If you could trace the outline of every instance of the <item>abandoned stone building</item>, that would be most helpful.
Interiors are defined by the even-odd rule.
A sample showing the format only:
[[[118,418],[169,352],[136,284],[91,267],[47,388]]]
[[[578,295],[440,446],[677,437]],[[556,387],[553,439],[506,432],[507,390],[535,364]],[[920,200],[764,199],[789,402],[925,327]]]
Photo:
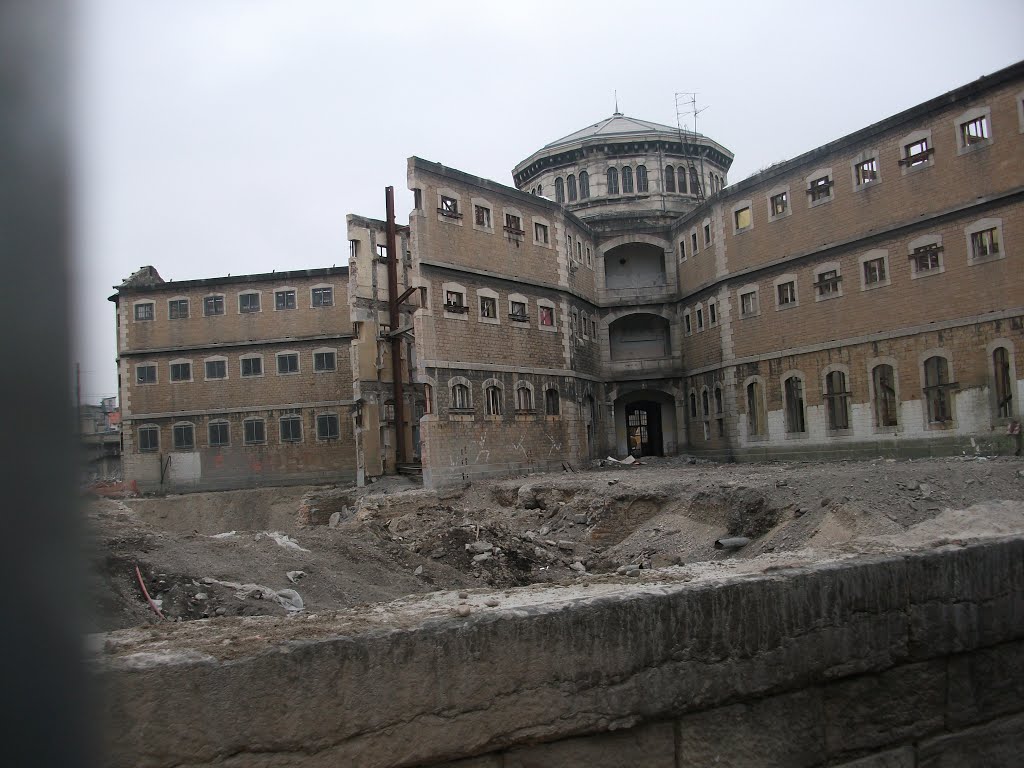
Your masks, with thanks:
[[[1024,392],[1015,352],[1024,342],[1024,279],[1020,264],[1024,227],[1024,63],[1016,64],[731,185],[727,181],[733,154],[709,137],[617,114],[539,149],[513,169],[514,188],[415,157],[408,161],[408,184],[416,200],[406,227],[349,215],[349,267],[165,283],[147,266],[116,288],[125,477],[145,489],[234,487],[269,483],[368,479],[409,466],[420,467],[427,486],[483,476],[574,466],[603,455],[695,453],[726,460],[790,457],[904,455],[1005,447]]]

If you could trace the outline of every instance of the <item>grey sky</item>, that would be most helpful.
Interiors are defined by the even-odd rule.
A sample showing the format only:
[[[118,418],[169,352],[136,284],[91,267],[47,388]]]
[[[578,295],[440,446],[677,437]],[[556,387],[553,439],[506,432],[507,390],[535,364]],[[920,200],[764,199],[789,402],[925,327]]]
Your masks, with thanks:
[[[697,128],[735,152],[732,182],[1024,58],[1024,4],[1019,0],[829,3],[707,2],[541,2],[348,3],[317,0],[83,0],[78,58],[78,246],[74,274],[84,400],[116,393],[115,344],[111,287],[141,265],[154,264],[166,280],[339,265],[347,261],[346,213],[383,217],[383,186],[399,189],[399,219],[404,221],[412,197],[405,192],[405,159],[413,154],[511,185],[511,167],[542,145],[610,115],[616,88],[623,113],[675,125],[674,92],[697,91],[705,110]]]

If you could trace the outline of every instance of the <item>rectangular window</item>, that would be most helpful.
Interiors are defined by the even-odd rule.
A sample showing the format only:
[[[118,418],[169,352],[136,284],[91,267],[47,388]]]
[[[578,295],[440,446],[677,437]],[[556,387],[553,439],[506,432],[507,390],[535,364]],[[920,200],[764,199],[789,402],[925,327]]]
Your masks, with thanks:
[[[205,379],[223,379],[227,378],[226,360],[210,360],[205,362]]]
[[[751,209],[748,206],[735,212],[734,216],[735,220],[735,226],[737,230],[745,229],[750,227],[752,223]]]
[[[741,294],[740,298],[741,308],[741,315],[745,316],[754,315],[758,312],[757,298],[757,294],[754,290],[746,293]]]
[[[244,432],[244,444],[249,445],[266,443],[265,422],[263,419],[248,419],[243,422]]]
[[[485,206],[475,205],[474,210],[475,222],[478,227],[491,228],[492,225],[491,210]]]
[[[523,232],[521,218],[515,214],[505,213],[505,230],[513,234],[522,234]]]
[[[277,356],[277,364],[278,374],[291,374],[299,372],[299,357],[297,353],[285,353]]]
[[[138,432],[138,447],[140,452],[155,452],[159,450],[159,428],[155,426],[148,426],[146,427],[141,427]]]
[[[882,256],[878,258],[869,260],[864,262],[863,266],[864,270],[864,279],[865,285],[873,285],[886,282],[885,260]]]
[[[150,321],[154,320],[154,305],[151,301],[146,303],[142,303],[134,305],[134,319],[137,321]]]
[[[698,250],[698,240],[696,232],[691,233],[691,254],[696,254]]]
[[[176,299],[168,301],[169,317],[171,319],[187,319],[189,316],[189,303],[188,299]]]
[[[991,257],[998,256],[1000,251],[998,231],[995,227],[977,232],[971,234],[971,239],[972,259],[976,260]]]
[[[333,287],[318,287],[311,290],[312,307],[326,307],[333,306]]]
[[[711,242],[711,231],[710,224],[705,224],[703,228],[704,242],[706,248]]]
[[[314,352],[314,370],[320,372],[336,370],[336,353],[332,351]]]
[[[204,316],[210,316],[223,315],[225,311],[224,298],[222,295],[204,297],[203,303],[204,311]]]
[[[941,268],[940,246],[934,244],[915,248],[910,257],[915,274],[935,272]]]
[[[445,291],[445,311],[459,313],[465,312],[469,309],[465,304],[463,293],[458,291]]]
[[[173,445],[175,449],[190,449],[194,448],[194,428],[192,424],[179,424],[173,426]]]
[[[960,134],[962,145],[965,147],[985,142],[990,138],[987,118],[983,116],[970,121],[960,124]]]
[[[441,196],[440,200],[441,205],[438,211],[441,215],[453,218],[461,218],[458,208],[458,202],[456,199],[445,196]]]
[[[856,182],[858,186],[878,180],[878,163],[877,158],[873,158],[857,164],[855,168]]]
[[[302,440],[302,421],[299,415],[284,416],[280,420],[280,436],[281,442],[298,442]]]
[[[777,288],[778,294],[778,302],[779,306],[784,306],[791,305],[796,303],[796,287],[795,282],[792,281],[780,284]]]
[[[278,310],[296,309],[296,292],[293,290],[287,290],[285,291],[279,291],[275,292],[275,309]]]
[[[510,316],[512,319],[521,321],[527,319],[527,306],[525,302],[511,301],[510,304]]]
[[[781,192],[771,197],[770,201],[772,214],[774,216],[780,216],[786,213],[788,206],[788,192]]]
[[[496,386],[489,386],[486,391],[486,414],[492,416],[500,416],[502,413],[502,391]]]
[[[836,270],[828,270],[818,274],[818,280],[815,284],[819,297],[829,297],[839,295],[840,292],[839,287],[841,277]]]
[[[582,244],[578,239],[576,242],[576,260],[581,263],[583,259]]]
[[[810,196],[811,202],[815,202],[829,198],[831,195],[832,182],[828,176],[824,176],[810,182],[808,192]]]
[[[717,305],[714,303],[710,303],[708,306],[709,324],[713,326],[717,323]]]
[[[262,369],[262,358],[241,358],[241,375],[244,377],[261,376],[263,372]]]
[[[703,308],[697,308],[696,313],[696,322],[698,331],[702,331],[704,327]]]
[[[900,163],[910,167],[918,166],[927,163],[932,152],[927,138],[906,145],[904,148],[904,158]]]
[[[229,446],[229,422],[213,422],[208,425],[208,442],[211,447]]]
[[[591,247],[587,245],[586,252],[586,258],[587,266],[590,267],[592,266],[592,254]]]
[[[553,308],[546,306],[540,306],[539,309],[540,322],[541,326],[554,327],[554,312]]]
[[[157,365],[141,365],[136,368],[136,384],[155,384],[157,381]]]
[[[692,330],[691,322],[691,318],[689,313],[684,315],[685,332],[687,335],[691,334]]]
[[[338,439],[340,435],[339,428],[339,420],[337,415],[331,414],[322,414],[317,416],[317,437],[321,440],[334,440]]]
[[[260,293],[246,293],[239,295],[239,311],[242,313],[255,313],[260,311]]]
[[[549,243],[549,231],[547,226],[543,224],[535,222],[535,240],[542,243],[547,244]]]
[[[181,363],[174,363],[170,364],[170,380],[173,382],[190,381],[192,377],[191,374],[191,365],[188,361]]]
[[[493,319],[497,317],[497,303],[495,298],[491,297],[480,297],[480,317]]]

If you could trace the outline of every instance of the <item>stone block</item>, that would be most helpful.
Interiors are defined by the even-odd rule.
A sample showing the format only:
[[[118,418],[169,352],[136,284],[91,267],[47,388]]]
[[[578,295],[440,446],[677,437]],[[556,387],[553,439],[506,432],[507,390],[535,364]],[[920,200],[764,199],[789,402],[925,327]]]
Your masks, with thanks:
[[[1021,756],[1024,752],[1024,714],[1018,714],[950,734],[944,735],[921,742],[918,746],[918,756],[917,768],[1001,768],[1021,765]]]
[[[1024,708],[1024,642],[1018,641],[950,658],[948,668],[948,686],[947,727],[959,727],[1019,711]]]
[[[550,744],[543,744],[509,751],[504,756],[503,768],[553,768],[619,768],[626,765],[634,765],[652,768],[675,768],[675,751],[672,723],[656,723],[614,732],[568,739]]]

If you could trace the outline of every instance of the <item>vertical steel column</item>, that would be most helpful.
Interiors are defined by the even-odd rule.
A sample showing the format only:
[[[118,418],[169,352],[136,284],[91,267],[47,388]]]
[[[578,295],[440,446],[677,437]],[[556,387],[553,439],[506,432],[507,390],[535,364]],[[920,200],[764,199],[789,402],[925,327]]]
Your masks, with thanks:
[[[401,352],[402,336],[397,333],[400,328],[400,316],[398,298],[398,281],[396,231],[394,204],[394,187],[389,185],[386,189],[386,241],[388,276],[388,296],[394,411],[394,417],[396,440],[396,466],[405,462],[403,385]]]

